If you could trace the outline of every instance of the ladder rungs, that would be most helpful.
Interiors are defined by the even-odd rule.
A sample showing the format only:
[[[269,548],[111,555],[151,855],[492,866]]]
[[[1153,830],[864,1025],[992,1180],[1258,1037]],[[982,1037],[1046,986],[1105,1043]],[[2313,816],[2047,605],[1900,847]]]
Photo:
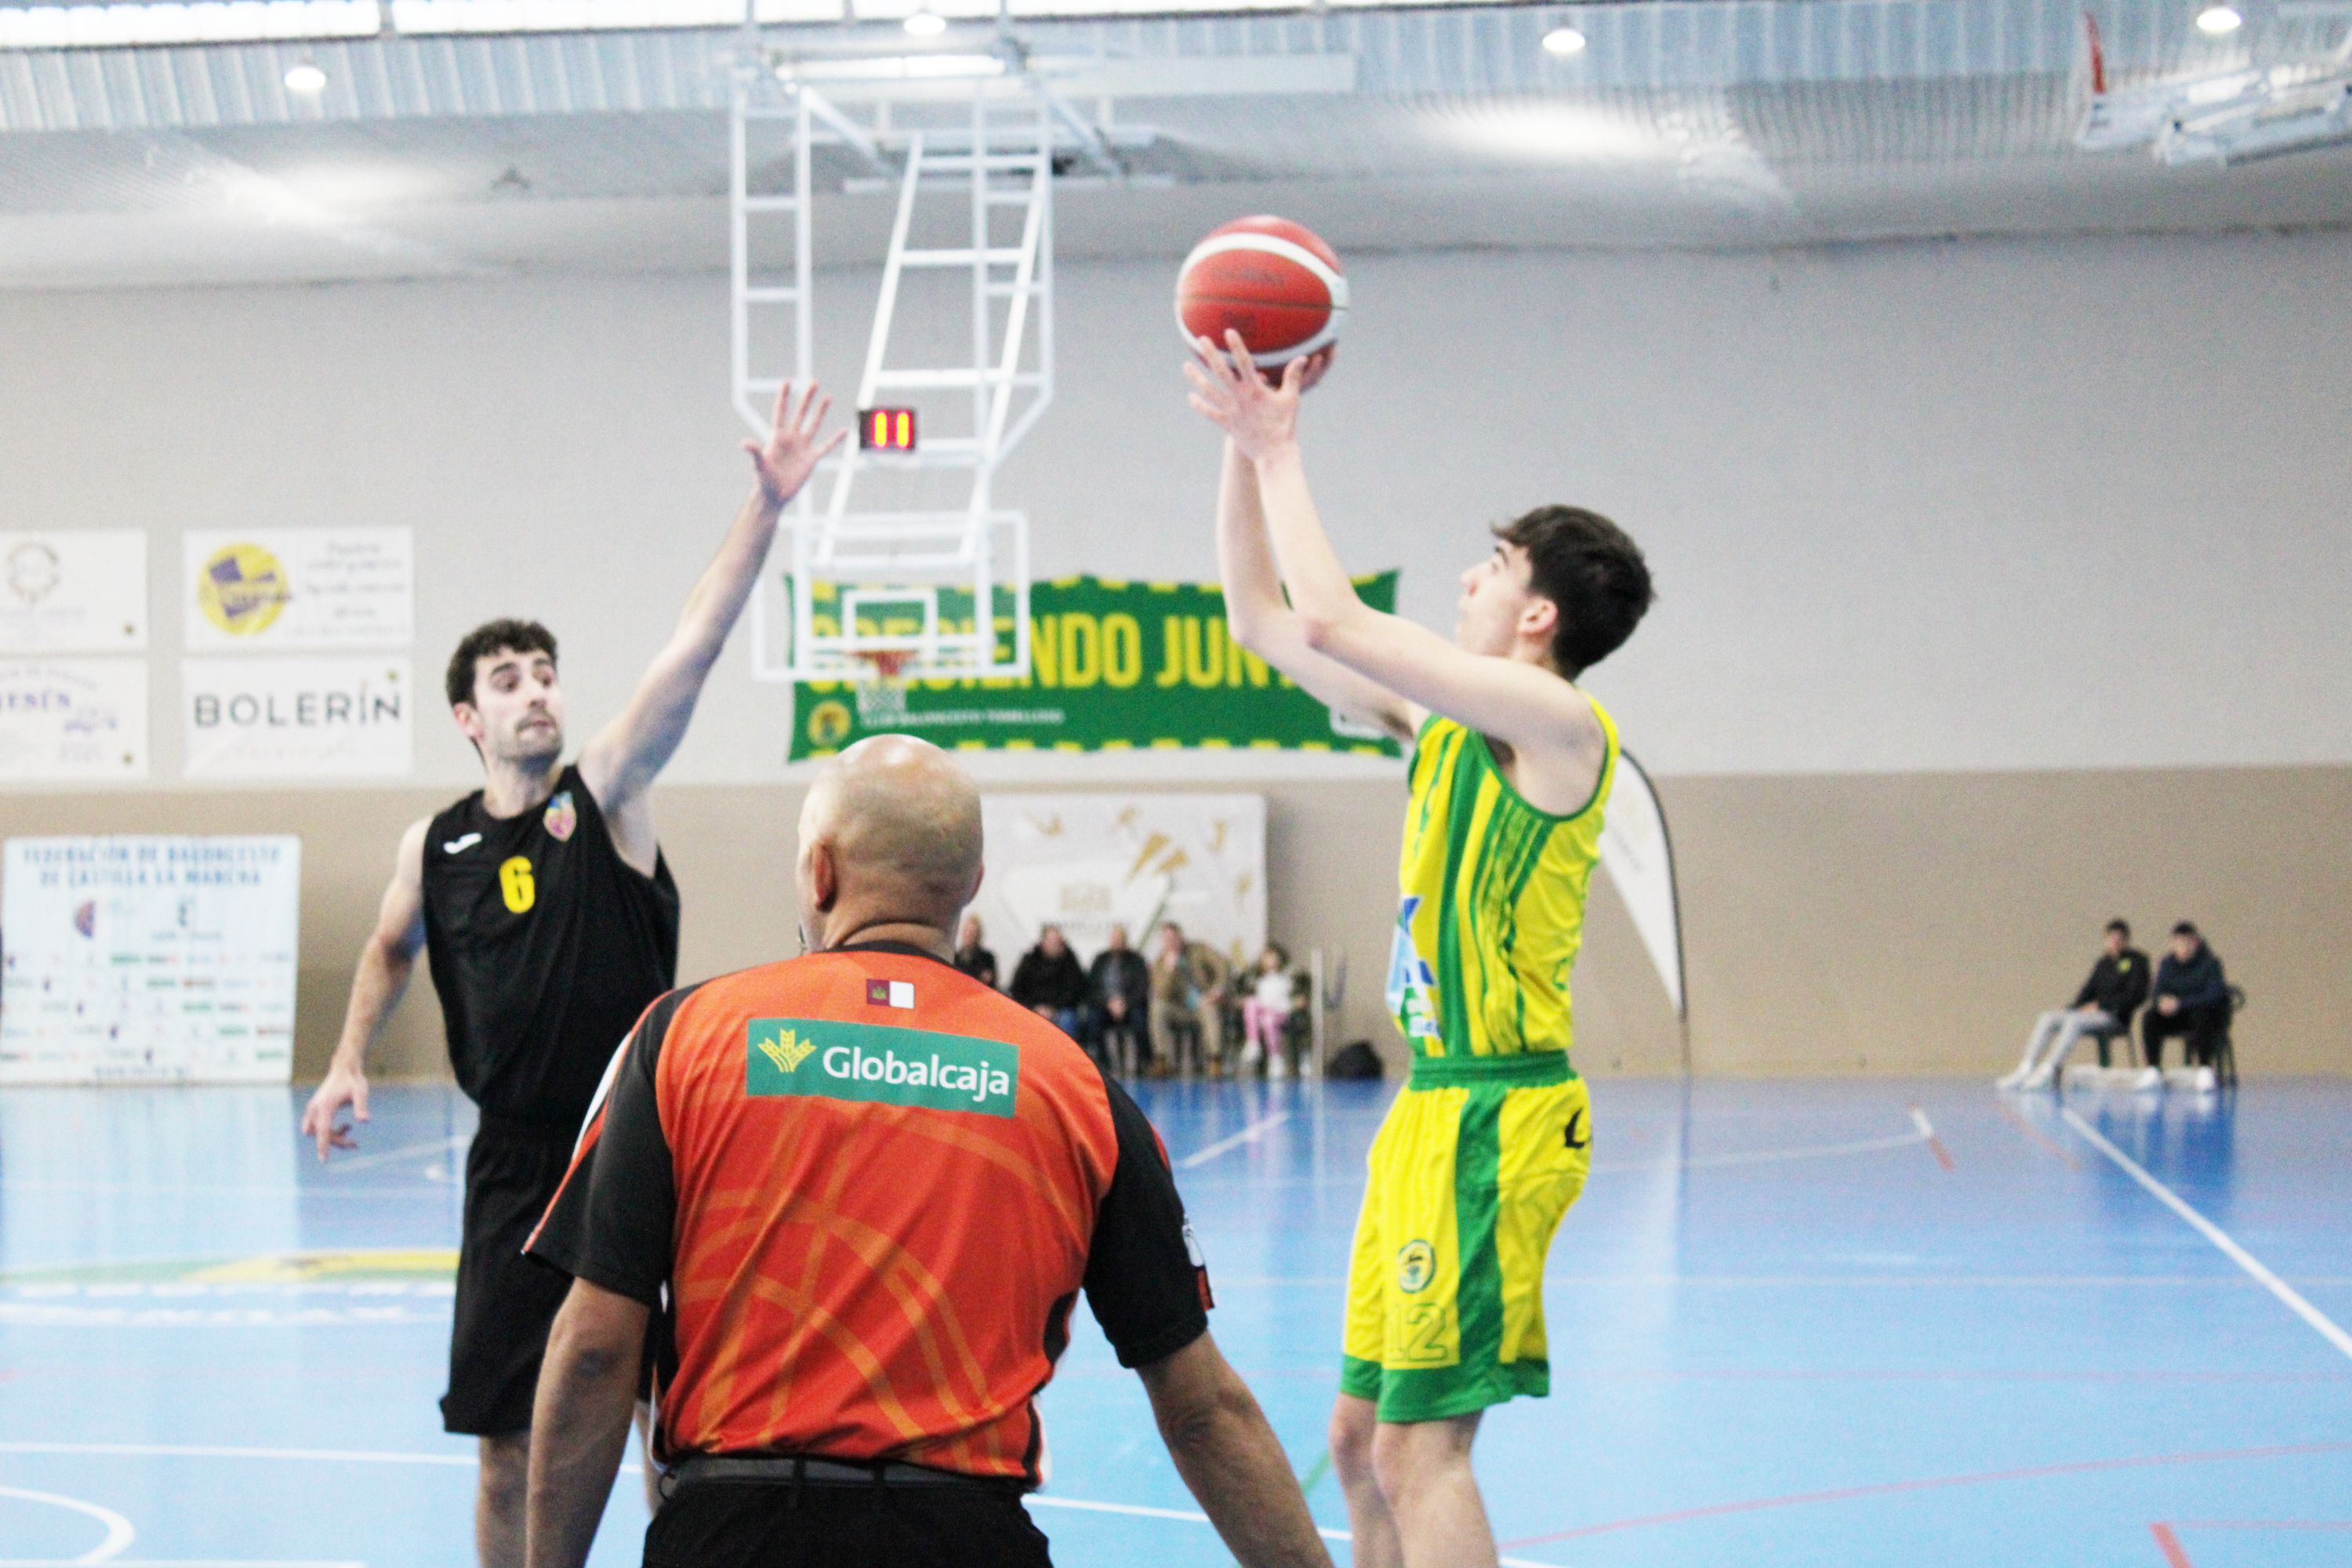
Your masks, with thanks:
[[[741,201],[742,211],[761,213],[796,210],[799,205],[797,196],[746,196]]]
[[[881,372],[875,379],[875,385],[912,389],[965,389],[981,386],[992,388],[1008,384],[1016,387],[1039,385],[1042,379],[1036,373],[1017,373],[1009,378],[995,371],[944,370]]]
[[[745,287],[740,297],[748,303],[762,304],[792,302],[799,300],[800,291],[796,287]]]
[[[1034,281],[1024,288],[1012,283],[992,283],[985,288],[987,296],[993,299],[1010,298],[1021,294],[1042,295],[1044,291],[1043,281]]]
[[[982,256],[989,265],[1014,266],[1019,264],[1025,253],[1021,247],[989,247],[985,252],[978,253],[970,248],[906,250],[900,254],[900,265],[912,268],[948,268],[971,267]]]

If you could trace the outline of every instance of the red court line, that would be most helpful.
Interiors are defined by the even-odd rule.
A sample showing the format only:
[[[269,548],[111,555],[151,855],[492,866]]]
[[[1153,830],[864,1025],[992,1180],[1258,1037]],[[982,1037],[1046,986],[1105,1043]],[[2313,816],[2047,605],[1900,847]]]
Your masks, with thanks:
[[[2151,1532],[2167,1560],[2168,1568],[2195,1568],[2179,1539],[2177,1531],[2184,1530],[2312,1531],[2352,1531],[2352,1521],[2265,1521],[2192,1520],[2150,1524]]]
[[[2083,1168],[2080,1162],[2069,1150],[2020,1116],[2009,1102],[2006,1096],[2000,1096],[1994,1101],[1998,1113],[2011,1124],[2061,1161],[2069,1168],[2079,1171]]]
[[[1956,1170],[1955,1161],[1928,1120],[1921,1107],[1914,1103],[1909,1109],[1911,1117],[1924,1140],[1942,1168],[1948,1173]]]
[[[2065,1476],[2200,1463],[2352,1452],[2352,1442],[2333,1442],[2068,1462],[1998,1471],[1919,1479],[1713,1504],[1589,1525],[1518,1539],[1501,1544],[1510,1550],[1635,1529],[1797,1506],[1843,1501],[1927,1490]]]

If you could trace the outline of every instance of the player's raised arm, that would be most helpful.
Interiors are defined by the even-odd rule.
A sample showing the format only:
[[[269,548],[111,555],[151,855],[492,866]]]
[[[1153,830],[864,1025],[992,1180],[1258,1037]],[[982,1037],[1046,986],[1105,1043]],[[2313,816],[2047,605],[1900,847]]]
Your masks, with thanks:
[[[625,857],[648,869],[653,862],[651,826],[635,808],[682,739],[704,683],[758,582],[782,509],[847,433],[819,438],[831,401],[813,383],[795,399],[789,382],[779,392],[772,431],[766,442],[744,441],[755,470],[755,485],[728,531],[714,559],[691,591],[674,635],[649,666],[624,711],[590,741],[579,758],[582,774],[610,822]]]
[[[1275,559],[1304,648],[1334,662],[1420,708],[1437,712],[1522,750],[1598,759],[1604,742],[1589,702],[1557,670],[1471,652],[1414,623],[1363,605],[1329,542],[1307,485],[1297,438],[1297,416],[1307,374],[1303,360],[1286,366],[1279,384],[1267,384],[1234,332],[1223,351],[1202,342],[1200,363],[1187,365],[1193,406],[1223,429],[1253,470]],[[1558,606],[1538,598],[1525,612],[1532,617],[1557,617]]]
[[[1276,563],[1268,544],[1256,474],[1253,465],[1229,439],[1224,449],[1218,510],[1217,548],[1229,626],[1237,641],[1338,712],[1377,726],[1403,742],[1412,741],[1423,714],[1393,692],[1309,647],[1298,619],[1284,599]]]
[[[423,850],[430,819],[412,823],[397,847],[394,876],[382,899],[377,921],[360,953],[342,1030],[327,1074],[305,1109],[300,1125],[301,1134],[315,1141],[320,1160],[325,1162],[331,1148],[356,1148],[351,1125],[337,1126],[337,1118],[347,1106],[358,1123],[370,1120],[364,1058],[407,985],[425,939],[422,880]]]

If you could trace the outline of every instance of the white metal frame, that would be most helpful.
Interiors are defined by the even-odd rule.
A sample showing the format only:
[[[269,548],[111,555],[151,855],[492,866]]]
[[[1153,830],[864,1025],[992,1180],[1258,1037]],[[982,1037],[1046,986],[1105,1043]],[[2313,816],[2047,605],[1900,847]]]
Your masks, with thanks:
[[[904,654],[903,679],[1020,677],[1030,669],[1027,517],[993,504],[994,472],[1041,418],[1054,394],[1052,193],[1057,138],[1070,109],[1022,68],[957,84],[924,83],[910,95],[936,103],[946,89],[969,101],[964,125],[893,132],[886,110],[864,126],[831,96],[856,91],[856,78],[832,62],[823,74],[826,90],[792,78],[791,67],[747,72],[739,79],[730,122],[731,372],[734,404],[754,434],[765,436],[776,392],[787,377],[804,384],[814,374],[812,148],[844,145],[872,168],[897,166],[898,204],[856,402],[857,410],[903,399],[924,401],[926,427],[916,453],[866,454],[851,446],[827,462],[784,518],[782,636],[772,625],[772,582],[763,583],[752,604],[754,673],[761,680],[866,679],[879,673],[871,653]],[[889,352],[902,285],[910,272],[961,268],[970,273],[970,358],[951,365],[893,363]],[[962,502],[935,510],[859,510],[852,505],[861,474],[892,470],[968,472]],[[790,138],[791,193],[751,190],[751,135],[761,125],[780,125]],[[968,241],[947,247],[911,244],[919,205],[933,211],[943,195],[965,205]],[[789,284],[767,238],[761,220],[790,215]],[[898,626],[860,628],[858,612],[895,604],[909,606]],[[945,627],[941,595],[970,600],[971,630]],[[789,352],[762,355],[763,335],[780,311]],[[995,244],[997,214],[1019,211],[1018,241]],[[1013,624],[1003,644],[992,623],[1003,598]],[[969,430],[956,430],[953,414],[968,392]],[[933,411],[951,410],[944,431]],[[1097,156],[1080,136],[1079,156]]]

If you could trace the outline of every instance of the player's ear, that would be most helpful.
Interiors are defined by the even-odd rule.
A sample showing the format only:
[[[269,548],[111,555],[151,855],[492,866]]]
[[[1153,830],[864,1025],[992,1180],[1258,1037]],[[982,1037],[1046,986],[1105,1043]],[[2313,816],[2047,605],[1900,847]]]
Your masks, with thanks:
[[[478,710],[471,701],[461,701],[452,708],[453,718],[463,734],[478,747],[487,730]]]
[[[1530,596],[1519,618],[1519,629],[1523,634],[1549,640],[1559,626],[1559,615],[1557,604],[1550,598],[1538,595]]]

